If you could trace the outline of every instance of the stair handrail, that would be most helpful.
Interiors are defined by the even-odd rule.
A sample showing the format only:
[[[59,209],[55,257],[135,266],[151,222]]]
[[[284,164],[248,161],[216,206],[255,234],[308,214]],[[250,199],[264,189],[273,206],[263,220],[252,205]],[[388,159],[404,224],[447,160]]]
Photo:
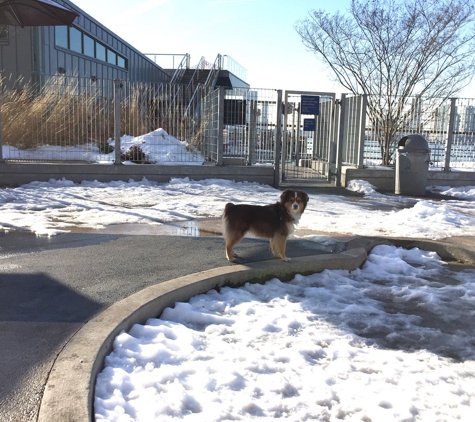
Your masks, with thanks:
[[[170,84],[180,83],[179,82],[182,78],[186,70],[189,69],[190,63],[190,54],[188,53],[186,54],[185,54],[182,60],[178,66],[170,82]]]
[[[204,89],[206,89],[207,88],[203,85],[199,83],[196,87],[190,100],[183,116],[183,120],[187,117],[190,110],[190,109],[194,108],[194,104],[199,93]]]
[[[192,88],[195,86],[194,84],[195,76],[198,82],[199,75],[199,72],[202,68],[203,63],[206,63],[204,56],[202,56],[187,86],[189,87],[187,88]]]
[[[220,70],[222,70],[222,58],[221,54],[218,54],[213,65],[212,66],[209,74],[204,85],[208,88],[213,86],[216,80]]]

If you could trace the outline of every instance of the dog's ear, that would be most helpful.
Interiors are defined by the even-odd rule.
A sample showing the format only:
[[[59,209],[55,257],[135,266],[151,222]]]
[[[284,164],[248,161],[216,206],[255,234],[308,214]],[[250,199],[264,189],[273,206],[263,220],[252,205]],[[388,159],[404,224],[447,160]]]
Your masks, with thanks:
[[[288,190],[284,190],[281,195],[280,198],[281,203],[284,204],[286,200],[288,193],[289,195],[290,190],[286,189]]]
[[[309,199],[309,197],[307,193],[303,191],[301,191],[301,193],[304,199],[305,203],[308,203]]]

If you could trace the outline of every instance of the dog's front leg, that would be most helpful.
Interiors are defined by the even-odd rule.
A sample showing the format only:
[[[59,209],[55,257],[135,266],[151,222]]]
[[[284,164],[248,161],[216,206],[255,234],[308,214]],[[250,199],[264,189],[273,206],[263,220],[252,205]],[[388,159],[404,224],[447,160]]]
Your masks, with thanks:
[[[282,260],[287,262],[290,261],[290,258],[286,257],[286,243],[287,237],[280,234],[275,234],[273,238],[272,238],[270,242],[271,246],[271,250],[272,250],[274,255],[281,258]]]

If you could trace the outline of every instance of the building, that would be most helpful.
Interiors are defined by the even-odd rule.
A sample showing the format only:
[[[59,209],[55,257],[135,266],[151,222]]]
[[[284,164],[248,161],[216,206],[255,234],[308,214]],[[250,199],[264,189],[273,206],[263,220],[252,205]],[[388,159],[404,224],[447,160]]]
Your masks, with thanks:
[[[172,77],[158,65],[68,0],[56,0],[57,3],[75,11],[79,14],[71,27],[63,26],[28,27],[0,26],[0,70],[5,84],[11,87],[26,81],[31,81],[42,87],[49,77],[62,74],[78,76],[82,78],[88,78],[92,81],[117,79],[142,82],[169,83]]]
[[[199,69],[202,64],[198,64],[195,70],[190,69],[189,59],[186,64],[188,71],[175,76],[175,69],[164,69],[153,59],[159,55],[145,55],[126,42],[69,0],[55,0],[58,4],[75,11],[79,14],[71,26],[17,27],[0,25],[0,71],[3,83],[10,87],[31,81],[39,87],[43,86],[50,77],[60,75],[69,75],[84,78],[93,84],[117,79],[138,82],[159,84],[172,82],[183,85],[202,83],[207,79],[210,69]],[[222,86],[229,88],[250,88],[241,75],[244,69],[228,56],[222,56],[215,78],[209,83],[207,87]],[[196,73],[196,69],[203,70]]]

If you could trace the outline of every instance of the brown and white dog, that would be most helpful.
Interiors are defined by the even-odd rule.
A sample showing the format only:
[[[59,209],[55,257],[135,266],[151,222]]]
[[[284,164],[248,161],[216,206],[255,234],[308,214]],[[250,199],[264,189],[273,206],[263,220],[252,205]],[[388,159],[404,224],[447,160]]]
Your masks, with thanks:
[[[233,247],[242,240],[247,232],[251,232],[257,237],[270,239],[270,247],[274,255],[285,261],[290,261],[286,256],[286,242],[287,238],[294,230],[294,224],[298,223],[302,214],[306,208],[309,198],[305,192],[298,190],[286,190],[281,194],[280,201],[270,205],[261,206],[257,205],[227,203],[223,215],[225,246],[227,259],[232,262],[236,255],[233,252]]]

